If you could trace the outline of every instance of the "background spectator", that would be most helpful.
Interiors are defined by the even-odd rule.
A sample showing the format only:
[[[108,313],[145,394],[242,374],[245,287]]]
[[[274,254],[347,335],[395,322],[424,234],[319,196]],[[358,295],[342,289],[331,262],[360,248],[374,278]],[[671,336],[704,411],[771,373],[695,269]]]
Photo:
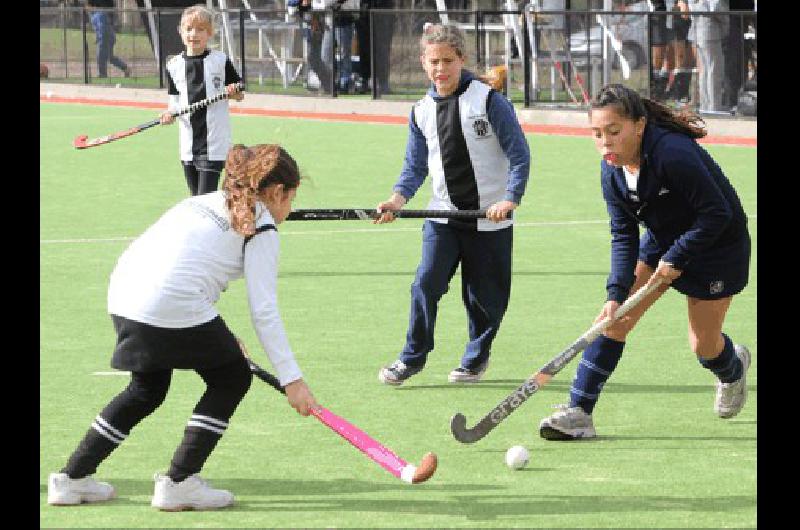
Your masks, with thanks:
[[[98,78],[107,78],[107,66],[109,62],[122,71],[125,77],[130,77],[131,72],[127,64],[122,60],[114,55],[115,34],[114,21],[114,12],[109,10],[115,7],[114,0],[87,0],[87,6],[90,8],[98,8],[91,11],[91,22],[96,35],[96,55],[98,74]]]
[[[378,94],[386,94],[390,93],[389,81],[391,46],[394,30],[394,17],[388,13],[373,13],[373,19],[375,40],[375,73],[371,68],[370,24],[369,9],[395,9],[399,7],[397,0],[361,0],[362,13],[356,25],[356,29],[358,33],[359,61],[359,70],[363,80],[372,79],[373,86],[377,82]],[[366,86],[361,90],[366,93]]]
[[[729,17],[726,13],[718,15],[698,15],[694,17],[693,22],[696,54],[698,62],[699,76],[698,82],[699,96],[699,111],[725,111],[722,101],[724,74],[724,63],[723,44],[727,36],[729,27]],[[691,11],[696,12],[718,12],[729,11],[729,0],[689,0],[688,4]]]
[[[650,98],[660,101],[664,100],[669,77],[669,73],[672,68],[670,57],[667,51],[667,44],[672,40],[671,31],[667,26],[666,5],[666,0],[654,0],[648,2],[652,11],[657,13],[649,18],[650,24],[649,28],[652,48],[652,58],[650,88]]]
[[[692,48],[687,39],[691,24],[691,18],[688,14],[689,8],[686,0],[676,0],[670,8],[673,13],[672,18],[672,40],[670,44],[671,52],[674,58],[673,63],[673,76],[667,90],[667,97],[682,103],[688,103],[692,69],[695,62]]]
[[[329,70],[333,71],[333,60],[335,56],[335,51],[338,51],[339,58],[336,64],[337,90],[343,93],[348,93],[351,87],[352,65],[352,50],[353,34],[355,26],[355,18],[351,13],[343,12],[337,10],[330,25],[327,19],[321,45],[323,61]],[[353,2],[346,0],[336,0],[333,6],[342,9],[352,9]],[[336,50],[333,49],[335,40]]]
[[[738,93],[745,78],[744,70],[747,63],[742,62],[742,57],[749,58],[748,54],[744,53],[744,33],[746,29],[746,23],[750,17],[733,16],[729,18],[729,30],[725,45],[725,78],[723,100],[723,104],[727,109],[737,105]],[[729,6],[732,11],[743,10],[753,11],[755,7],[755,0],[729,0]]]

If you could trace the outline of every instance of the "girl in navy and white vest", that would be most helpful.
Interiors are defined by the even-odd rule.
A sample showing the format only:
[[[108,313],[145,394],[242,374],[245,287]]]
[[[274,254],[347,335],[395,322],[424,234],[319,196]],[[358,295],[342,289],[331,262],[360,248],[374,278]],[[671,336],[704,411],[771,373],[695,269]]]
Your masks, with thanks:
[[[427,208],[442,210],[487,209],[486,219],[427,219],[423,226],[422,256],[411,290],[411,308],[406,342],[396,361],[379,371],[379,379],[386,384],[398,385],[422,369],[434,344],[434,329],[438,304],[457,268],[461,264],[462,296],[469,322],[469,338],[459,364],[448,376],[450,382],[477,382],[488,366],[492,345],[509,302],[511,282],[513,221],[505,217],[520,204],[528,180],[530,164],[529,147],[512,105],[506,98],[464,68],[466,58],[464,34],[455,25],[433,24],[426,28],[420,41],[422,65],[432,84],[425,97],[416,103],[411,112],[405,160],[400,176],[389,199],[376,205],[383,214],[375,221],[381,223],[394,221],[393,211],[399,210],[414,196],[429,173],[434,192]]]

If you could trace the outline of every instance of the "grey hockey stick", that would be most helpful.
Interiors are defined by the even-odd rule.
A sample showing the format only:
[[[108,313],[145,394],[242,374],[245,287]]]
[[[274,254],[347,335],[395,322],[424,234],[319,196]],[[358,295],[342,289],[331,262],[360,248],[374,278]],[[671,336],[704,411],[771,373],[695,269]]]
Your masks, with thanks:
[[[502,421],[518,408],[532,395],[551,380],[557,373],[606,329],[614,322],[606,318],[592,326],[572,344],[526,380],[515,390],[479,421],[475,426],[470,428],[466,428],[466,417],[461,413],[456,413],[451,420],[451,431],[456,440],[462,443],[473,443],[483,438]],[[650,284],[645,285],[627,299],[616,311],[615,320],[620,318],[638,304],[662,283],[657,279]]]

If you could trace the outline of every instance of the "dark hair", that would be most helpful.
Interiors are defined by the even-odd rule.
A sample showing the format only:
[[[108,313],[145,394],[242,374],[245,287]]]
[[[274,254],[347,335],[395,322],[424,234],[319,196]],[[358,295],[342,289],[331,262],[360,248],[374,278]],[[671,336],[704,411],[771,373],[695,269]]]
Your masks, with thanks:
[[[591,101],[589,113],[591,117],[591,110],[611,106],[615,106],[620,115],[635,121],[643,117],[649,121],[670,130],[684,134],[692,138],[703,138],[707,133],[704,120],[696,114],[687,109],[676,111],[658,102],[642,97],[635,91],[620,84],[610,84],[603,87]]]
[[[255,231],[255,205],[259,194],[271,184],[283,184],[286,191],[295,188],[299,185],[300,175],[297,163],[283,148],[275,144],[259,144],[248,148],[240,143],[232,146],[228,154],[225,166],[226,175],[223,184],[227,207],[231,216],[231,224],[234,230],[243,235],[252,235]]]

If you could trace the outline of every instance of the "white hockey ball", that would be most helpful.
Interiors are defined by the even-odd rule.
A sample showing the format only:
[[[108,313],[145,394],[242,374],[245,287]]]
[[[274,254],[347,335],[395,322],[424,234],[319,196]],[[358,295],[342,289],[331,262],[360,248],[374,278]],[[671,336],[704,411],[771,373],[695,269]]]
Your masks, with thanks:
[[[512,469],[522,469],[529,463],[530,457],[529,451],[524,446],[517,445],[508,449],[505,456],[505,461],[508,467]]]

